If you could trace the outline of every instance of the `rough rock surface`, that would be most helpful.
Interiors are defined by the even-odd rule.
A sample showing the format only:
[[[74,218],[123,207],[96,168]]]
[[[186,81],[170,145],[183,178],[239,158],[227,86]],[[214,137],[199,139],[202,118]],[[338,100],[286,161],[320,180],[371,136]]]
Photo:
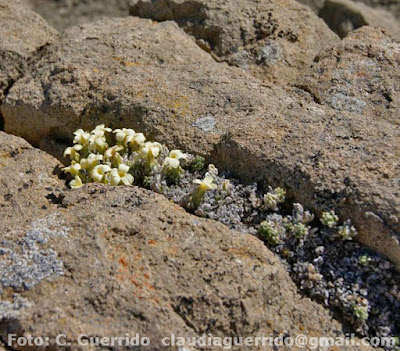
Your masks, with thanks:
[[[135,16],[151,18],[158,21],[174,20],[188,33],[194,36],[201,47],[213,53],[216,58],[249,71],[256,76],[271,82],[284,84],[293,81],[301,70],[310,64],[319,51],[336,42],[337,38],[328,28],[325,23],[314,14],[310,9],[291,0],[223,0],[197,0],[193,1],[189,0],[131,0],[130,5],[130,13]]]
[[[125,17],[129,15],[128,6],[128,0],[53,0],[26,0],[30,6],[44,18],[53,26],[59,30],[62,31],[69,27],[91,22],[102,17]]]
[[[206,332],[215,336],[234,335],[249,336],[282,333],[292,336],[300,333],[312,336],[341,336],[342,326],[322,307],[297,294],[295,286],[276,257],[256,238],[229,230],[221,224],[191,216],[159,195],[134,187],[114,187],[90,185],[77,190],[62,189],[62,182],[53,175],[57,161],[18,138],[0,132],[0,182],[7,187],[0,187],[2,214],[0,232],[0,338],[7,341],[7,334],[48,336],[51,344],[46,350],[64,349],[83,350],[88,348],[76,344],[77,337],[82,334],[111,337],[140,334],[151,338],[152,343],[148,350],[165,350],[159,344],[161,338],[173,334],[183,336],[200,336]],[[67,335],[72,348],[62,348],[54,345],[55,338],[59,333]],[[110,349],[98,346],[97,350]]]
[[[10,87],[26,70],[30,58],[38,52],[56,36],[56,31],[45,22],[39,15],[32,11],[20,0],[11,1],[5,0],[0,0],[0,35],[1,39],[0,44],[0,105],[3,100],[6,92]]]
[[[270,185],[287,187],[291,198],[316,211],[336,209],[344,219],[351,217],[360,230],[359,239],[388,255],[398,265],[400,248],[393,236],[400,234],[399,168],[395,161],[399,154],[398,101],[398,79],[389,80],[389,75],[398,72],[398,46],[379,31],[370,30],[357,32],[342,45],[348,46],[350,72],[360,79],[356,84],[344,79],[325,101],[317,94],[328,94],[330,86],[304,83],[302,89],[269,87],[237,68],[216,62],[172,22],[154,23],[147,19],[128,18],[124,19],[104,19],[93,24],[72,28],[56,43],[49,47],[43,58],[32,67],[31,73],[14,85],[2,107],[6,131],[23,137],[37,145],[47,137],[55,139],[69,139],[76,128],[88,129],[102,122],[112,127],[131,127],[145,133],[148,137],[189,152],[205,155],[221,169],[233,172],[246,182],[266,179]],[[333,49],[326,60],[338,63]],[[368,43],[368,37],[375,35],[380,41]],[[356,37],[365,37],[366,44],[358,43]],[[348,74],[339,67],[334,75]],[[312,91],[313,96],[303,90]]]
[[[400,2],[397,0],[355,0],[356,2],[360,2],[372,7],[384,9],[393,14],[394,17],[398,19],[400,18]]]
[[[325,0],[297,0],[298,2],[302,4],[310,7],[314,12],[318,14],[321,8],[324,6]]]
[[[36,217],[40,218],[48,209],[49,205],[49,201],[57,201],[56,196],[52,195],[52,191],[60,192],[65,186],[64,182],[59,180],[60,168],[60,164],[53,157],[38,149],[33,148],[29,143],[22,139],[2,132],[0,132],[0,187],[1,191],[0,196],[1,227],[5,232],[14,230],[16,217],[18,219],[18,223],[22,225],[26,214],[29,213],[28,222],[30,222]]]
[[[342,38],[348,35],[352,31],[366,25],[375,26],[382,28],[395,39],[400,40],[400,21],[394,17],[391,13],[382,9],[374,9],[362,3],[346,0],[327,0],[319,13],[332,30],[336,32]]]
[[[397,0],[352,0],[357,4],[364,4],[371,8],[375,8],[379,10],[383,10],[387,13],[393,14],[393,19],[398,21],[398,19],[400,16],[400,2]],[[320,10],[324,7],[325,0],[296,0],[305,5],[310,7],[315,12],[318,14]]]
[[[400,44],[393,41],[379,29],[370,27],[364,27],[354,32],[340,43],[317,57],[314,64],[299,78],[297,85],[310,92],[320,104],[327,105],[338,111],[346,110],[373,117],[377,120],[387,120],[395,127],[399,125],[400,103]]]

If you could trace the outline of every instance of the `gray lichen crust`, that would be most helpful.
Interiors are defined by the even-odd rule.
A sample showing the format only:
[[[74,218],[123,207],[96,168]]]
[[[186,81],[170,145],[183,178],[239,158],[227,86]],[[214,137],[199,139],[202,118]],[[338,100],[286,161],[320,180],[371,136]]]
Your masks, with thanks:
[[[43,219],[35,220],[32,224],[31,228],[18,240],[10,240],[12,236],[18,235],[18,232],[9,233],[2,236],[0,244],[0,295],[4,289],[9,287],[16,291],[22,291],[31,289],[45,279],[50,278],[54,278],[63,274],[63,263],[59,259],[56,251],[46,245],[50,239],[57,237],[62,237],[66,238],[68,236],[69,228],[65,226],[63,222],[57,218],[57,215],[51,215]]]

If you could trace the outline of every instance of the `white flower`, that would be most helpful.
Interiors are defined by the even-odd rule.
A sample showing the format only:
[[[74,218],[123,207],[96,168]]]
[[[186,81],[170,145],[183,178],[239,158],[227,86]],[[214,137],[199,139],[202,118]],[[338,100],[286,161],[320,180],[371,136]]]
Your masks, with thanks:
[[[104,136],[95,135],[91,135],[89,139],[89,149],[92,151],[98,151],[102,153],[108,148],[108,145]]]
[[[140,154],[145,158],[149,156],[155,157],[156,158],[160,154],[161,148],[161,144],[160,144],[156,142],[146,142],[143,146],[140,151]]]
[[[75,179],[73,180],[69,183],[70,187],[74,189],[74,188],[78,188],[82,186],[83,184],[81,178],[79,176],[75,176]]]
[[[114,168],[112,169],[110,174],[111,178],[111,184],[114,185],[120,185],[118,184],[128,185],[132,184],[134,180],[134,177],[130,174],[128,172],[130,168],[127,165],[121,164],[117,167],[119,168]]]
[[[89,141],[90,135],[90,133],[86,132],[82,129],[78,129],[73,133],[75,136],[73,142],[76,144],[87,145]]]
[[[112,132],[116,134],[116,138],[117,142],[118,142],[125,145],[125,147],[127,143],[126,139],[128,136],[132,136],[136,134],[134,130],[132,129],[122,128],[124,129],[117,129]]]
[[[104,124],[103,124],[96,126],[91,132],[91,133],[96,136],[104,136],[105,134],[105,132],[110,132],[113,130],[110,128],[106,128]]]
[[[205,190],[209,190],[216,189],[217,187],[217,186],[214,182],[214,178],[210,177],[211,176],[207,176],[202,180],[197,179],[193,181],[193,183],[198,184],[199,184],[201,188]]]
[[[86,158],[88,159],[81,159],[80,163],[82,167],[82,169],[91,169],[100,163],[103,159],[103,155],[91,154]]]
[[[150,168],[156,165],[156,159],[159,155],[161,151],[161,144],[160,144],[156,142],[147,142],[140,148],[139,153],[141,158],[142,157]]]
[[[107,149],[104,154],[104,159],[110,161],[114,161],[118,164],[120,164],[122,161],[122,157],[119,152],[120,151],[124,150],[123,146],[120,145],[116,145],[112,147]]]
[[[178,168],[180,165],[179,159],[168,157],[166,157],[163,163],[163,167],[167,169],[171,168],[174,169]]]
[[[137,149],[138,151],[139,147],[143,145],[146,141],[146,139],[143,133],[137,133],[135,134],[127,137],[127,142],[129,142],[132,149],[136,151]]]
[[[70,159],[75,161],[79,162],[80,158],[79,150],[80,152],[83,148],[83,146],[79,144],[77,144],[72,147],[68,147],[64,152],[64,157],[69,156],[70,156]]]
[[[91,172],[91,176],[95,182],[99,183],[107,181],[105,177],[107,173],[111,171],[111,167],[107,165],[96,165]]]
[[[74,177],[78,175],[80,170],[81,170],[81,165],[78,163],[72,163],[71,166],[63,168],[63,170],[65,173],[69,173]]]
[[[187,159],[187,155],[185,154],[180,150],[172,150],[169,154],[169,156],[170,158],[179,160],[182,159]]]

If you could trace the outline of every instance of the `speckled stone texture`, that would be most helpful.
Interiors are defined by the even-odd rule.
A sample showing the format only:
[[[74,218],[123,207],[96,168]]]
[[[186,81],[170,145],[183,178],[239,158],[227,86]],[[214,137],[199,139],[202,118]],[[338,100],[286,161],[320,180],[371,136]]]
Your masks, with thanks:
[[[347,0],[326,0],[319,14],[325,21],[333,31],[334,31],[341,37],[347,36],[352,31],[366,25],[379,27],[385,30],[388,35],[397,40],[400,40],[400,20],[393,13],[382,9],[369,7],[363,3]]]
[[[29,63],[35,55],[37,55],[41,48],[53,40],[57,34],[56,30],[49,25],[36,13],[32,11],[26,6],[22,0],[15,0],[11,1],[5,0],[0,0],[0,101],[0,105],[3,100],[7,91],[17,79],[21,77],[25,72]]]
[[[159,21],[174,20],[189,34],[194,36],[201,47],[212,53],[217,60],[227,62],[231,65],[237,66],[266,81],[276,84],[284,84],[292,82],[303,68],[310,64],[318,52],[338,41],[337,36],[328,28],[324,22],[307,7],[291,0],[185,0],[130,0],[130,13],[136,16],[150,18]]]

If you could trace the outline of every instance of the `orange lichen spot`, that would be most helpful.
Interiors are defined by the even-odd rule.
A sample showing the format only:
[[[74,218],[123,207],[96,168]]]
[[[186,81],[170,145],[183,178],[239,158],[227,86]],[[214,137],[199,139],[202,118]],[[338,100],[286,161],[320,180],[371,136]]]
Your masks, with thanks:
[[[140,285],[132,276],[131,281],[135,286],[139,287]]]
[[[148,243],[148,245],[152,245],[156,244],[156,240],[149,240]]]
[[[119,261],[121,265],[122,264],[125,268],[126,267],[128,266],[128,262],[127,262],[125,257],[121,257]]]

